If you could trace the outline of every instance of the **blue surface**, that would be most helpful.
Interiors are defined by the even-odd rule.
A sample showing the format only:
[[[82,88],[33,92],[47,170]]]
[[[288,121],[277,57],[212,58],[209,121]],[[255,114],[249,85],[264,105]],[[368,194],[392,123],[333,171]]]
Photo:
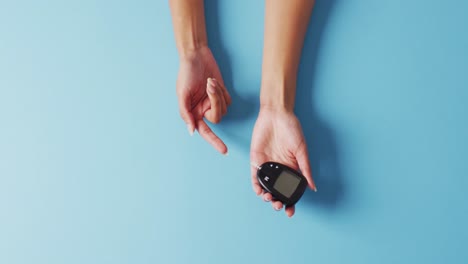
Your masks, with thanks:
[[[210,42],[234,100],[228,116],[215,129],[229,146],[229,157],[221,156],[197,135],[190,138],[177,112],[175,84],[178,65],[167,1],[54,0],[44,1],[0,1],[0,264],[30,263],[344,263],[468,263],[468,194],[468,70],[467,1],[372,1],[318,0],[306,40],[299,77],[297,113],[303,123],[319,193],[306,193],[292,219],[274,211],[252,193],[249,176],[249,150],[250,136],[258,108],[263,26],[263,1],[206,1]]]

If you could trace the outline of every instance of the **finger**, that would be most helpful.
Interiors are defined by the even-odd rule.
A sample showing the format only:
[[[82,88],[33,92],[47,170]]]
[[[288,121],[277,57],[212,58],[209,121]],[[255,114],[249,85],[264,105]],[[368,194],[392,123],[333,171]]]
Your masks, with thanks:
[[[262,196],[264,201],[267,202],[269,202],[273,200],[273,198],[271,194],[267,192],[265,192]]]
[[[293,205],[294,206],[289,206],[285,208],[285,211],[288,217],[292,217],[294,215],[295,211],[295,206]]]
[[[257,178],[257,174],[258,168],[254,167],[255,166],[250,166],[251,168],[251,178],[253,190],[256,194],[257,196],[262,194],[263,192],[263,190],[259,183]],[[254,162],[251,163],[254,164]],[[258,166],[260,165],[255,165]],[[256,162],[255,164],[257,164]]]
[[[224,98],[223,97],[222,104],[222,115],[224,116],[227,112],[227,104]],[[222,91],[219,92],[222,94]]]
[[[190,135],[192,136],[195,130],[195,121],[192,113],[191,112],[191,108],[190,97],[189,93],[187,93],[178,96],[179,111],[181,117],[187,125],[187,129],[188,129]]]
[[[222,108],[221,113],[223,117],[227,112],[227,104],[225,99],[223,95],[222,89],[218,84],[217,88],[217,92],[219,93],[220,98],[222,98],[221,103],[221,110]]]
[[[227,89],[221,82],[214,78],[211,79],[215,80],[218,83],[221,88],[227,107],[228,106],[232,103],[232,100],[230,95],[227,90]]]
[[[222,106],[222,115],[224,116],[227,112],[227,104],[226,97],[224,94],[225,89],[219,81],[218,81],[214,78],[209,78],[208,81],[209,82],[216,87],[216,91],[220,94],[218,95],[223,99],[221,100]]]
[[[225,98],[226,104],[228,106],[230,106],[232,102],[232,99],[230,95],[227,90],[227,88],[223,87],[222,92],[223,90],[223,94]]]
[[[296,153],[296,158],[298,162],[299,168],[300,170],[307,180],[310,188],[314,191],[316,192],[317,190],[315,183],[313,180],[311,171],[310,162],[309,160],[307,148],[305,142],[300,149],[299,148],[297,155]]]
[[[221,92],[217,86],[216,88],[216,83],[209,78],[207,82],[207,86],[206,90],[209,98],[210,104],[210,109],[208,109],[205,113],[205,118],[211,122],[212,123],[218,123],[221,121],[223,108],[223,103],[224,99]]]
[[[204,121],[205,120],[198,120],[197,123],[197,129],[200,135],[210,144],[217,150],[222,154],[227,154],[228,148],[227,150],[227,146],[224,143],[209,127]]]
[[[272,207],[275,209],[273,210],[279,211],[283,208],[283,204],[279,201],[274,201],[273,203],[272,201]]]

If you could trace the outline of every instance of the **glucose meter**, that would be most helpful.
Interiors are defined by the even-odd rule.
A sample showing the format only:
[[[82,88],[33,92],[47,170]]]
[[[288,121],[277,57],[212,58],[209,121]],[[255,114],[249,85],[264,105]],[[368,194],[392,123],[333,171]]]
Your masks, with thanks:
[[[258,169],[257,174],[257,179],[264,190],[272,194],[275,199],[282,202],[285,206],[292,206],[301,198],[308,184],[306,178],[299,172],[285,165],[275,162],[266,162],[260,166],[252,164]]]

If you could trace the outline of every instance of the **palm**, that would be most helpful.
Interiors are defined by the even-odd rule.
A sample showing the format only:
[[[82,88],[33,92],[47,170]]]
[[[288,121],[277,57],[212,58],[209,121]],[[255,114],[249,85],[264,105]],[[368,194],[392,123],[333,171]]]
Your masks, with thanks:
[[[217,64],[211,52],[207,47],[194,53],[189,60],[184,61],[181,65],[177,85],[177,91],[179,95],[188,96],[189,105],[189,109],[194,116],[195,120],[199,120],[203,119],[204,113],[211,108],[210,102],[206,92],[207,80],[209,78],[215,78],[224,86],[223,80]]]
[[[251,146],[251,161],[259,165],[263,164],[264,162],[271,161],[279,162],[297,170],[301,170],[306,177],[311,187],[314,188],[311,177],[306,145],[301,126],[299,121],[292,112],[284,111],[279,111],[268,109],[262,109],[259,115],[253,131]],[[256,172],[255,169],[252,169],[252,181],[254,190],[257,194],[261,194],[261,188],[255,176]],[[286,213],[291,217],[294,213],[294,207],[286,208]],[[277,201],[272,204],[276,208],[282,208],[282,203]],[[272,200],[271,194],[263,194],[266,201]]]
[[[270,111],[262,111],[258,119],[253,132],[251,150],[252,160],[262,163],[268,161],[276,161],[297,169],[298,167],[296,159],[296,154],[299,149],[304,143],[304,138],[302,134],[302,130],[299,122],[293,113],[286,113],[274,114]]]

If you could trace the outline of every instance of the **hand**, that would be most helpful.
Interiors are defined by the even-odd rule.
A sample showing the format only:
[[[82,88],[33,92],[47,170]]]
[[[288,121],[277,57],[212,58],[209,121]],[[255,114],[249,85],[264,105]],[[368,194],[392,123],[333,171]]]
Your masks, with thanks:
[[[284,109],[280,110],[262,107],[256,122],[252,136],[250,156],[252,162],[260,165],[268,161],[273,161],[278,162],[300,171],[306,178],[311,189],[317,191],[312,178],[310,164],[307,151],[307,148],[300,123],[293,112]],[[258,196],[262,194],[262,198],[267,202],[271,201],[274,209],[278,211],[283,208],[283,204],[279,201],[275,201],[270,193],[264,193],[256,177],[257,169],[252,167],[251,170],[252,183],[254,191]],[[287,216],[292,217],[295,211],[294,205],[285,209]]]
[[[198,130],[199,134],[217,150],[223,154],[227,154],[227,148],[223,141],[216,135],[213,132],[205,122],[203,118],[205,118],[212,123],[220,123],[222,116],[226,114],[227,108],[231,103],[231,98],[224,85],[222,77],[217,64],[209,48],[205,46],[189,52],[182,57],[176,87],[178,99],[180,115],[186,123],[190,134],[193,135],[195,129]]]

